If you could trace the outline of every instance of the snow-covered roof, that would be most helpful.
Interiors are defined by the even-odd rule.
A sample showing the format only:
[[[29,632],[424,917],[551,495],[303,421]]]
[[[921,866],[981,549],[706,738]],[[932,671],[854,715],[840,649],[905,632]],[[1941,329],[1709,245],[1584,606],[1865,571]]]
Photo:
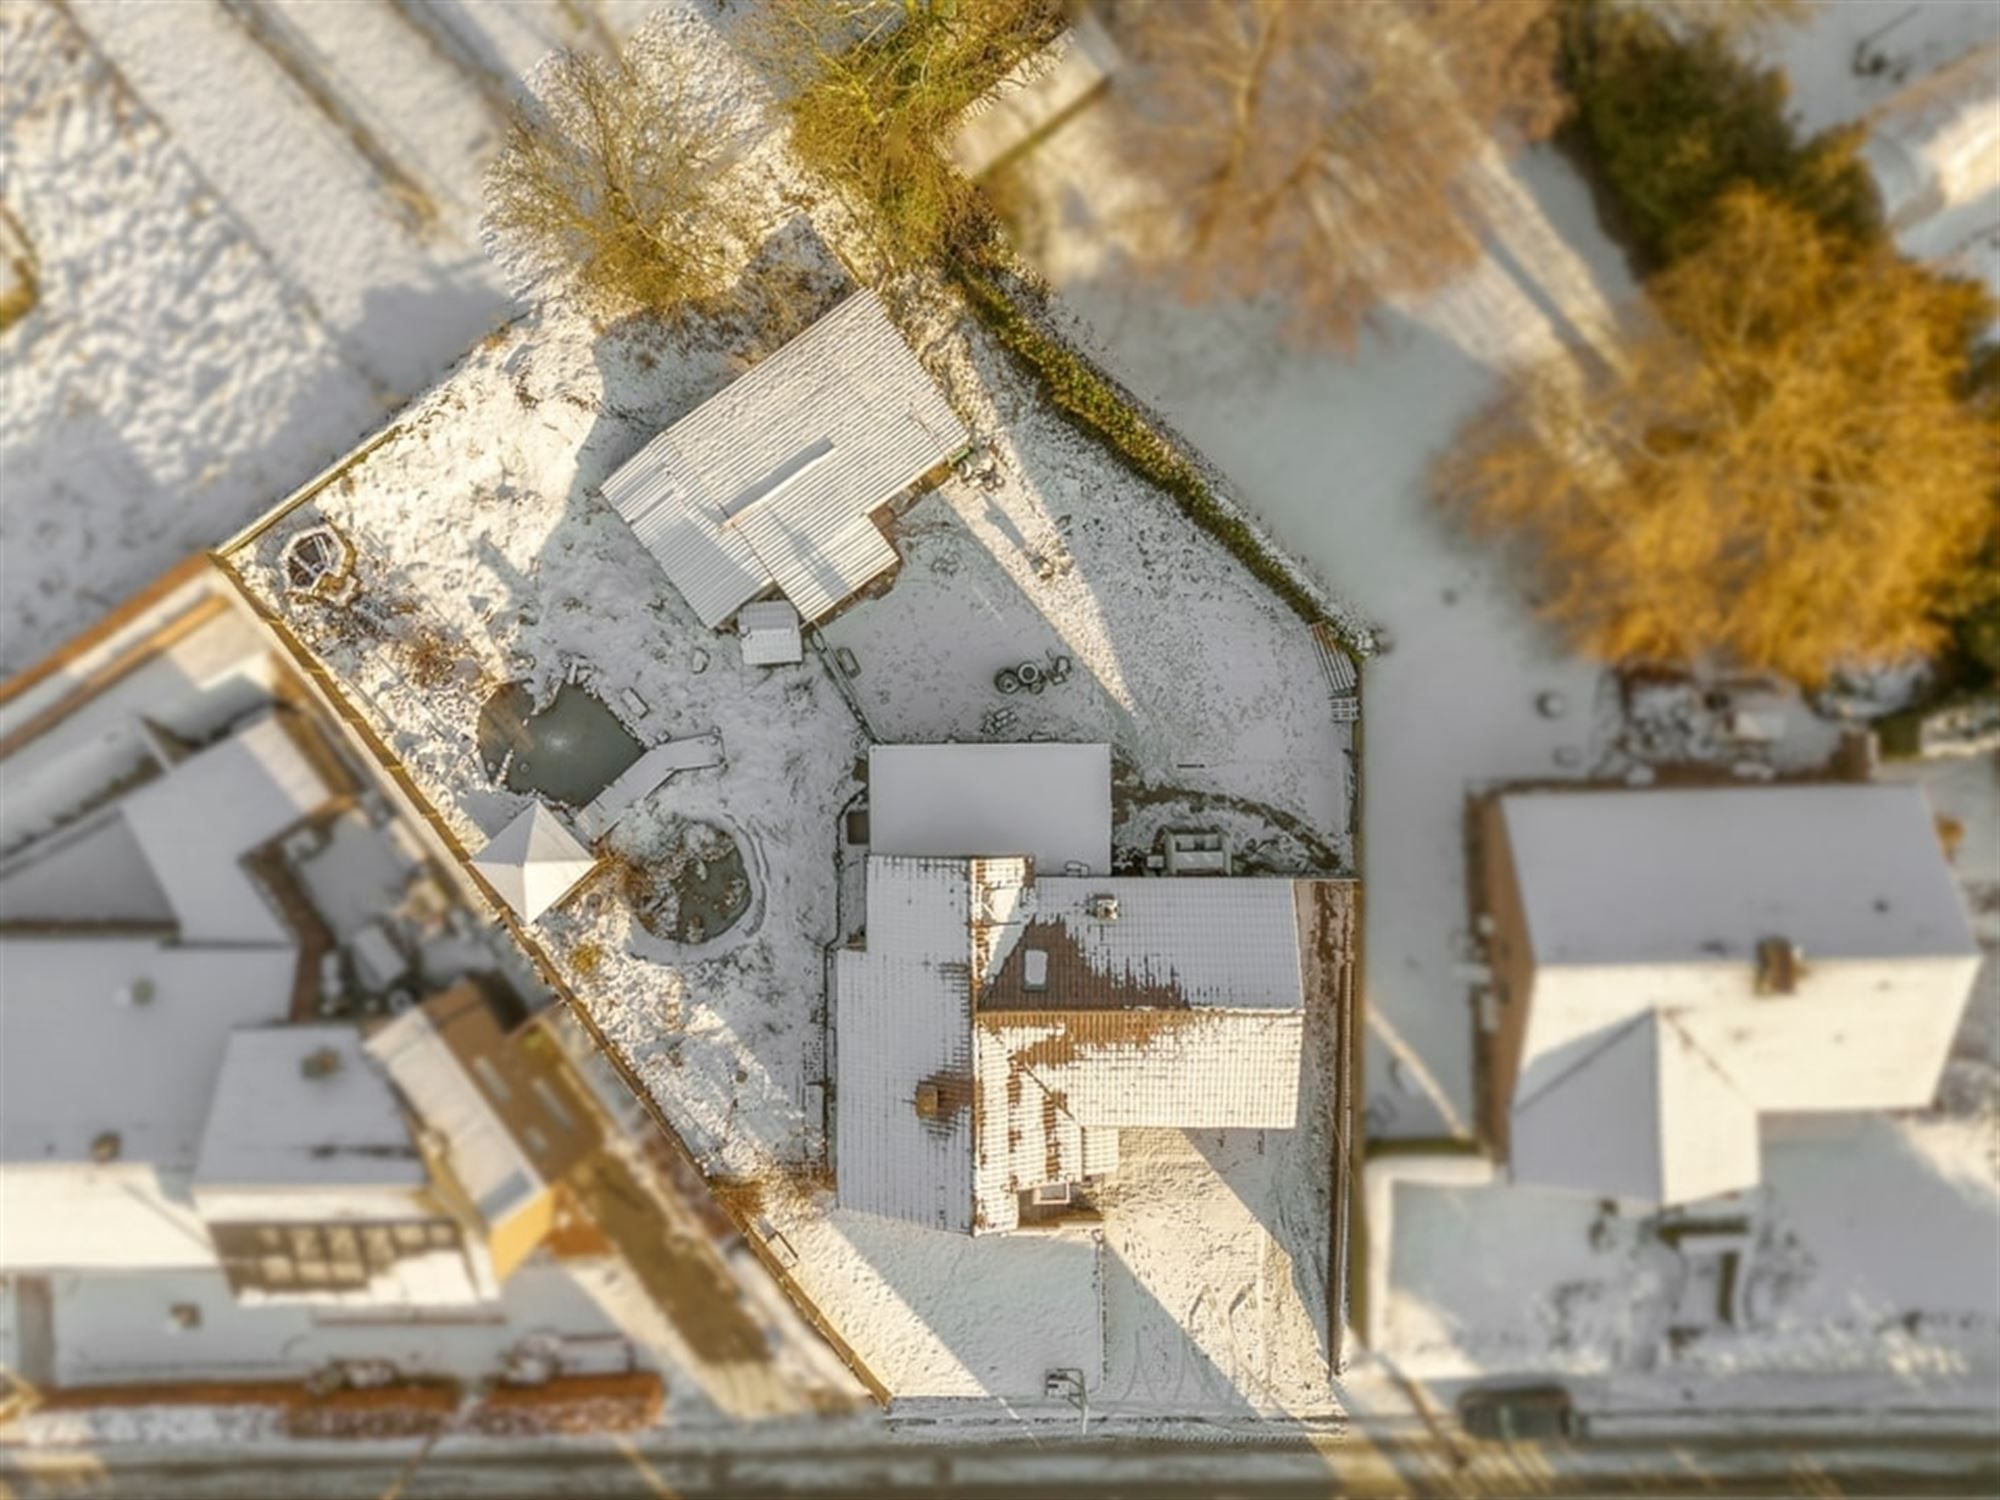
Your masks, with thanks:
[[[873,291],[861,291],[651,442],[603,483],[602,493],[653,555],[704,623],[714,629],[775,583],[808,620],[816,620],[897,561],[894,552],[869,513],[969,444],[969,434],[895,328]]]
[[[1025,858],[963,859],[872,854],[868,863],[866,949],[839,952],[836,973],[838,1193],[841,1205],[959,1231],[1015,1228],[1021,1191],[1044,1183],[1073,1181],[1116,1168],[1118,1127],[1290,1128],[1296,1121],[1304,1016],[1298,886],[1285,880],[1035,878]]]
[[[1513,1112],[1512,1148],[1520,1175],[1540,1185],[1573,1189],[1643,1203],[1689,1202],[1753,1186],[1759,1177],[1759,1141],[1756,1108],[1672,1017],[1650,1010],[1615,1030],[1574,1065]]]
[[[365,1217],[408,1205],[430,1180],[387,1078],[365,1053],[360,1033],[350,1025],[312,1025],[237,1031],[229,1036],[202,1139],[193,1187],[197,1201],[209,1219]],[[283,1201],[288,1194],[300,1197],[291,1212]]]
[[[1519,793],[1501,797],[1500,805],[1537,965],[1708,963],[1719,958],[1749,963],[1764,938],[1786,937],[1812,958],[1955,956],[1974,951],[1974,942],[1921,788],[1902,785],[1814,784],[1751,787]]]
[[[536,1198],[545,1186],[533,1163],[494,1110],[439,1027],[439,1020],[464,999],[450,990],[422,1006],[404,1013],[368,1038],[366,1050],[386,1068],[395,1085],[428,1129],[442,1141],[452,1173],[490,1230]]]
[[[1057,1010],[1137,1006],[1297,1010],[1304,1004],[1295,889],[1291,881],[1219,877],[1048,877],[1034,880],[1031,904],[1001,942],[994,970],[981,992],[980,1009]],[[1042,986],[1031,987],[1029,968],[1034,952],[1045,956],[1034,961]]]
[[[121,1159],[150,1162],[163,1168],[191,1168],[222,1062],[225,1039],[234,1028],[283,1022],[291,1001],[295,956],[290,948],[193,948],[138,937],[0,937],[0,1081],[0,1158],[12,1161],[90,1161],[92,1141],[107,1131],[119,1135]]]
[[[1515,1180],[1652,1203],[1682,1203],[1746,1187],[1758,1180],[1758,1114],[1922,1107],[1931,1099],[1980,961],[1921,790],[1903,785],[1815,785],[1736,789],[1507,794],[1499,803],[1533,964],[1510,1103],[1510,1163]]]
[[[1109,871],[1111,843],[1110,753],[1108,744],[999,744],[878,745],[870,752],[869,829],[871,852],[890,855],[931,856],[1025,855],[1051,876],[1076,865],[1095,875]]]
[[[982,1012],[976,1025],[977,1221],[982,1229],[1004,1230],[1016,1227],[1020,1192],[1045,1182],[1069,1182],[1117,1168],[1117,1130],[1127,1127],[1291,1129],[1297,1122],[1303,1029],[1301,1012],[1207,1009],[1171,1011]]]
[[[546,804],[538,800],[526,808],[471,858],[471,863],[522,920],[534,920],[566,895],[595,868],[596,860]]]
[[[836,955],[835,1022],[839,1064],[837,1126],[838,1196],[840,1205],[964,1233],[972,1229],[972,1003],[969,968],[972,879],[969,860],[874,857],[869,862],[866,894],[868,950],[842,950]],[[939,1091],[936,1109],[924,1116],[916,1109],[919,1091],[927,1082]]]
[[[187,1204],[188,1182],[231,1030],[283,1021],[290,1003],[295,957],[290,947],[187,948],[139,937],[0,938],[0,1160],[0,1265],[17,1268],[209,1263],[213,1257]],[[108,1134],[117,1136],[117,1161],[101,1165],[93,1160],[92,1143]]]
[[[325,804],[331,793],[275,710],[266,711],[128,795],[119,807],[168,900],[185,943],[289,943],[293,937],[242,864],[242,858]]]
[[[743,659],[746,665],[765,666],[798,664],[803,658],[800,617],[797,609],[787,601],[760,601],[746,605],[738,612],[736,624],[742,643]]]

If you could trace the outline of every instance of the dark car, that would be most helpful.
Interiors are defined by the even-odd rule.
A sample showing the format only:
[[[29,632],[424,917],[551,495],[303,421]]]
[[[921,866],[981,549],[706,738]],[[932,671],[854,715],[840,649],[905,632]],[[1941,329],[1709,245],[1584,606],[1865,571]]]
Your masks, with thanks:
[[[1541,1441],[1557,1439],[1573,1440],[1583,1435],[1583,1422],[1565,1388],[1555,1385],[1477,1389],[1464,1392],[1457,1406],[1463,1430],[1472,1437],[1494,1441]]]

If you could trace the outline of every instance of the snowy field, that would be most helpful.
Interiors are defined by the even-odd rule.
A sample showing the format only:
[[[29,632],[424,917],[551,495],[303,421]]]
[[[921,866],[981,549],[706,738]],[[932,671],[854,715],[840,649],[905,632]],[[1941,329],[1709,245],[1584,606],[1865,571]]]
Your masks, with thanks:
[[[495,145],[515,76],[557,44],[603,45],[653,8],[641,0],[492,0],[476,5],[272,3],[236,7],[109,0],[0,0],[0,208],[25,241],[40,295],[31,312],[0,335],[6,398],[0,405],[0,676],[24,667],[192,551],[215,544],[320,468],[447,369],[469,344],[519,310],[478,240],[479,174]]]

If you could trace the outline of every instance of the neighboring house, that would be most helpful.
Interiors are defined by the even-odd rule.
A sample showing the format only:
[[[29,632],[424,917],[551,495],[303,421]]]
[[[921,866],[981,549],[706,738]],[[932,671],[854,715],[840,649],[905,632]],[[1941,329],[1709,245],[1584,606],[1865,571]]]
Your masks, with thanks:
[[[367,1052],[382,1065],[412,1112],[419,1140],[444,1197],[477,1227],[495,1278],[505,1278],[547,1235],[555,1223],[554,1185],[597,1144],[599,1134],[552,1063],[510,1042],[478,986],[465,980],[368,1036]]]
[[[1713,789],[1575,790],[1500,794],[1482,809],[1483,880],[1497,995],[1491,1040],[1490,1129],[1517,1182],[1573,1190],[1641,1205],[1676,1205],[1748,1188],[1760,1180],[1760,1115],[1928,1107],[1971,991],[1980,957],[1922,790],[1911,786],[1815,784]]]
[[[808,624],[819,619],[897,563],[897,555],[873,517],[927,475],[968,448],[970,435],[890,321],[874,291],[859,291],[726,389],[656,437],[603,483],[601,491],[708,628],[721,628],[745,605],[776,589]]]
[[[496,1270],[469,1251],[463,1226],[438,1194],[389,1080],[364,1051],[360,1032],[349,1024],[244,1028],[228,1035],[193,1176],[193,1202],[236,1297],[245,1302],[306,1301],[372,1307],[420,1308],[475,1304],[497,1292]]]
[[[1325,977],[1314,949],[1316,903],[1345,898],[1346,883],[1265,879],[1111,877],[1108,748],[1099,746],[878,747],[871,758],[865,945],[837,953],[835,979],[837,1197],[842,1206],[965,1234],[1007,1230],[1074,1217],[1119,1166],[1119,1131],[1126,1127],[1291,1129],[1297,1121],[1305,1009],[1325,997]],[[1076,874],[1038,874],[1042,852]],[[945,795],[955,765],[958,795]]]
[[[203,1126],[231,1034],[239,1028],[283,1024],[291,1015],[302,960],[299,940],[249,873],[245,857],[274,844],[326,804],[332,794],[303,747],[304,730],[267,705],[255,708],[194,752],[137,719],[138,766],[121,770],[123,727],[93,740],[114,750],[97,767],[102,787],[76,782],[71,805],[43,802],[60,819],[0,865],[0,1069],[1,1216],[7,1225],[0,1260],[7,1268],[180,1263],[209,1253],[187,1207]],[[59,781],[46,775],[29,784],[52,799]]]
[[[452,1320],[418,1357],[488,1369],[520,1305],[601,1338],[608,1326],[580,1292],[539,1271],[520,1297],[502,1287],[553,1226],[552,1186],[597,1140],[595,1123],[509,1028],[522,1010],[506,955],[489,949],[387,797],[360,780],[246,611],[205,564],[173,574],[95,632],[0,692],[0,771],[6,790],[0,859],[0,1364],[39,1386],[308,1370],[369,1341],[348,1336],[353,1316]],[[409,1357],[410,1343],[377,1335],[374,1350]]]

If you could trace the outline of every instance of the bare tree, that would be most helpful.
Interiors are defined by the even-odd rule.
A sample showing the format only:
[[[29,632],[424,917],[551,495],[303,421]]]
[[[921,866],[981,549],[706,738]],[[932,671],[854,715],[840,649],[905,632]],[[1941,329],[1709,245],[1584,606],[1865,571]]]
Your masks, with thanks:
[[[1022,58],[1061,29],[1057,0],[762,0],[757,23],[748,29],[744,43],[787,101],[793,149],[808,167],[852,193],[869,210],[876,240],[893,260],[921,260],[937,253],[980,215],[975,190],[940,149],[967,106],[998,83]]]
[[[1563,100],[1554,75],[1558,38],[1552,0],[1341,0],[1332,4],[1289,0],[1116,0],[1108,13],[1134,65],[1113,86],[1118,142],[1130,166],[1151,183],[1156,204],[1141,251],[1196,296],[1276,294],[1298,310],[1301,330],[1345,340],[1381,295],[1438,284],[1477,255],[1477,240],[1458,202],[1457,184],[1482,151],[1546,135],[1562,117]]]
[[[744,225],[719,181],[726,150],[723,135],[690,98],[685,79],[671,68],[646,66],[629,54],[609,57],[569,50],[556,53],[530,79],[537,98],[518,112],[487,180],[487,228],[497,241],[545,274],[573,273],[576,292],[593,311],[606,316],[641,308],[673,316],[713,298],[726,283]]]

